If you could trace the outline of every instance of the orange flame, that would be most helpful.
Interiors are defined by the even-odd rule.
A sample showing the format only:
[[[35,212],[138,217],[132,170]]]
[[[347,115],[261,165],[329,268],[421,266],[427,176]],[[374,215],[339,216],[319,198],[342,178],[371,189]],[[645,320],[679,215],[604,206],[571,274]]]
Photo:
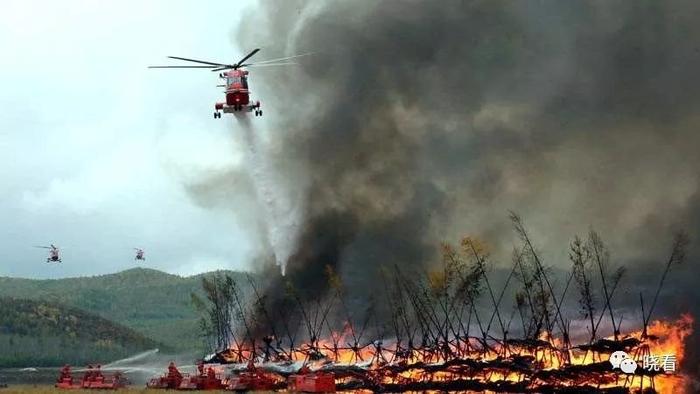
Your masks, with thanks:
[[[531,348],[513,345],[491,344],[486,348],[478,339],[456,341],[448,345],[451,356],[441,356],[439,352],[406,351],[398,361],[397,343],[393,340],[353,346],[354,341],[350,327],[346,325],[344,331],[313,343],[307,343],[290,351],[293,361],[303,361],[313,369],[318,368],[330,361],[336,364],[364,364],[369,373],[380,371],[382,367],[388,364],[418,365],[443,363],[457,357],[479,362],[530,356],[536,371],[553,371],[561,368],[599,363],[607,364],[608,355],[591,351],[584,351],[573,347],[567,350],[562,340],[545,333],[540,336],[541,343],[548,345]],[[587,384],[599,387],[625,386],[631,390],[653,388],[659,393],[685,393],[691,379],[679,371],[685,359],[685,341],[692,332],[693,318],[686,313],[675,321],[654,321],[649,325],[646,337],[641,330],[623,335],[620,339],[635,339],[640,342],[630,350],[629,355],[638,363],[638,372],[642,369],[644,355],[662,356],[675,355],[675,372],[661,372],[653,377],[643,374],[628,375],[611,369],[602,373],[596,373],[577,381],[560,379],[557,384],[571,386]],[[380,383],[404,383],[412,381],[447,381],[464,376],[450,370],[428,373],[424,368],[416,367],[397,373],[379,373],[376,377]],[[511,382],[522,382],[526,377],[523,373],[494,369],[478,374],[471,374],[469,378],[490,381],[504,380]],[[239,351],[231,349],[227,352],[232,358],[235,354],[250,355],[250,349]],[[309,357],[311,350],[324,357],[320,360]],[[541,380],[533,379],[531,385],[544,384]]]

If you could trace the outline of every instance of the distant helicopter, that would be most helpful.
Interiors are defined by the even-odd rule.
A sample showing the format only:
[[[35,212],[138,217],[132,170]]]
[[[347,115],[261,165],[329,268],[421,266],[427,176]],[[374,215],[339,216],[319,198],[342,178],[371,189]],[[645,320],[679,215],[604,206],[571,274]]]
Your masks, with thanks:
[[[47,258],[46,263],[53,262],[61,263],[62,261],[60,257],[60,252],[59,248],[52,244],[49,246],[34,246],[37,248],[49,249],[49,253]]]
[[[135,248],[133,249],[137,252],[136,253],[134,260],[140,260],[145,261],[144,252],[144,250],[140,248]]]
[[[250,97],[250,91],[248,88],[248,71],[241,69],[242,67],[257,66],[263,67],[296,64],[287,60],[308,55],[310,54],[304,54],[281,58],[267,60],[255,63],[243,63],[257,53],[261,49],[257,48],[234,64],[228,64],[204,61],[181,57],[169,56],[169,58],[179,60],[203,64],[204,65],[180,66],[176,65],[170,66],[149,66],[149,68],[207,68],[213,71],[231,70],[224,73],[220,73],[219,77],[225,80],[225,84],[216,86],[225,88],[226,102],[216,102],[215,107],[214,118],[221,118],[221,111],[225,113],[232,113],[242,111],[250,112],[254,111],[255,116],[263,116],[260,101],[251,102]]]

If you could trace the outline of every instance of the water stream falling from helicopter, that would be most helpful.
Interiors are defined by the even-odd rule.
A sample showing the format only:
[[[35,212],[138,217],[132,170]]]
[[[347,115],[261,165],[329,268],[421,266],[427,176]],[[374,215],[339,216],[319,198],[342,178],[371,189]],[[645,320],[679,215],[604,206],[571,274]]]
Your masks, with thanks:
[[[280,187],[279,183],[274,180],[274,172],[265,156],[264,147],[259,135],[254,129],[248,117],[236,117],[237,123],[243,130],[243,139],[246,150],[246,158],[256,194],[261,204],[264,208],[263,216],[266,232],[267,240],[274,253],[275,260],[284,275],[287,260],[291,254],[294,247],[294,240],[295,228],[298,227],[297,212],[293,210],[292,205],[287,192]]]

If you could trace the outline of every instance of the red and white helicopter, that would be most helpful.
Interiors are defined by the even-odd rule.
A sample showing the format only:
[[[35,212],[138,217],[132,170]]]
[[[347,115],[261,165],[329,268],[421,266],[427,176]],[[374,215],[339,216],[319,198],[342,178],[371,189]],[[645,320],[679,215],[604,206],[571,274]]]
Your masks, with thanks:
[[[205,61],[181,57],[169,56],[169,58],[179,60],[201,64],[202,65],[177,66],[179,65],[165,66],[149,66],[149,68],[196,68],[211,69],[211,71],[218,71],[229,70],[219,74],[220,78],[225,80],[225,84],[216,86],[225,88],[225,102],[216,102],[215,107],[214,118],[221,118],[221,112],[228,113],[243,111],[249,112],[254,111],[255,116],[262,116],[262,111],[260,101],[252,101],[250,98],[250,91],[248,87],[248,78],[249,72],[241,68],[251,66],[258,67],[288,65],[297,63],[289,62],[291,59],[307,55],[305,54],[263,61],[255,63],[244,63],[261,49],[257,48],[234,64],[229,64]]]
[[[49,254],[46,260],[47,263],[52,262],[54,262],[61,263],[62,261],[60,257],[60,251],[58,247],[52,244],[49,246],[34,246],[37,248],[49,249]]]
[[[134,260],[140,260],[145,261],[144,250],[140,248],[135,248],[133,249],[137,252],[136,253]]]

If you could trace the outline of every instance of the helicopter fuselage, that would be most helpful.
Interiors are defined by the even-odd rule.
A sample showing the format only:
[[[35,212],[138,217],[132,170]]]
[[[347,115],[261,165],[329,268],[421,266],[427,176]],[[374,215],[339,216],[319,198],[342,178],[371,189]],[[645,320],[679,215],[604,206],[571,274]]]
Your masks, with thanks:
[[[220,117],[219,111],[226,113],[232,113],[242,111],[250,112],[254,110],[256,116],[262,115],[259,101],[251,102],[250,97],[250,92],[247,79],[248,71],[239,69],[235,69],[219,75],[225,80],[225,94],[226,102],[219,102],[215,104],[215,117]]]
[[[242,70],[232,70],[227,72],[225,77],[226,79],[226,105],[247,105],[249,102],[249,93],[247,79],[248,71]]]
[[[47,258],[47,262],[61,262],[60,256],[58,250],[51,250],[49,253],[49,257]]]

